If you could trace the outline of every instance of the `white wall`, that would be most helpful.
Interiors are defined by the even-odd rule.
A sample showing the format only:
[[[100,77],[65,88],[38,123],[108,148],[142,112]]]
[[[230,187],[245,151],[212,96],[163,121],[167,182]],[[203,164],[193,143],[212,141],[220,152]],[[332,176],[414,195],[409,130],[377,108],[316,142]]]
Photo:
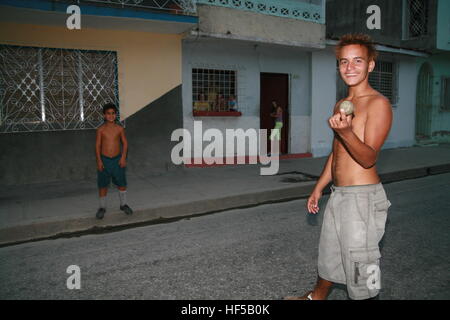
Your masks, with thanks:
[[[203,120],[203,131],[212,128],[220,129],[225,136],[225,129],[241,128],[245,130],[251,128],[260,129],[260,72],[284,73],[290,74],[290,130],[289,153],[304,153],[310,151],[309,125],[310,121],[310,82],[309,53],[298,49],[276,46],[260,45],[256,46],[247,42],[220,40],[183,40],[183,60],[182,83],[184,128],[193,132],[193,122]],[[242,117],[192,117],[192,68],[213,68],[237,70],[238,94],[238,101],[239,109],[242,113]]]
[[[312,109],[311,134],[311,148],[313,157],[319,157],[328,155],[331,151],[333,138],[333,133],[328,125],[327,120],[332,114],[333,109],[336,102],[336,60],[333,52],[327,50],[313,52],[311,58],[311,87]]]
[[[408,147],[415,144],[415,120],[416,98],[417,70],[416,60],[414,57],[400,56],[395,57],[398,64],[398,93],[399,99],[397,104],[393,108],[393,124],[389,135],[382,149],[401,147]]]

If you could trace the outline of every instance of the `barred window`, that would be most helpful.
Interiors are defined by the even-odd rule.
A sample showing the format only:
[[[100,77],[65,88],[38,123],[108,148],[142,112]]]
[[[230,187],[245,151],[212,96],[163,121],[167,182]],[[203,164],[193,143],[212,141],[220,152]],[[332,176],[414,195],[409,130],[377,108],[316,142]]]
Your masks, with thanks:
[[[397,89],[398,84],[397,80],[397,76],[396,63],[388,61],[382,61],[380,60],[376,62],[374,70],[370,73],[369,78],[369,82],[372,87],[379,92],[389,99],[392,105],[396,104],[398,100]],[[347,86],[341,78],[339,72],[339,68],[337,64],[337,100],[344,99],[347,95]]]
[[[442,81],[442,96],[441,101],[442,101],[441,105],[441,109],[446,111],[450,111],[450,78],[443,78]]]
[[[237,101],[237,94],[236,71],[232,70],[226,70],[204,69],[194,68],[192,70],[193,108],[194,111],[211,111],[215,112],[232,111],[237,111],[238,106]]]
[[[396,64],[392,62],[386,61],[377,61],[374,69],[369,76],[369,82],[372,87],[388,98],[393,105],[397,103],[397,77]]]
[[[428,33],[428,23],[429,15],[428,4],[428,0],[404,0],[404,40],[412,39],[427,35]]]
[[[57,49],[46,48],[0,45],[0,132],[18,132],[86,129],[92,129],[98,127],[103,121],[102,106],[111,101],[118,107],[117,57],[115,52],[106,51]]]

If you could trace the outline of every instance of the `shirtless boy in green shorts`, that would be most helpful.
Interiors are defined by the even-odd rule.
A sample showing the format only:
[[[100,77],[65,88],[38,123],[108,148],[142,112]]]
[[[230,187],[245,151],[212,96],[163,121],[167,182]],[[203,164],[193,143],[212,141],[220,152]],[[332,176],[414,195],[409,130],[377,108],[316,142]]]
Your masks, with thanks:
[[[117,110],[114,104],[110,103],[103,106],[103,111],[105,123],[97,129],[96,138],[97,181],[99,192],[100,205],[96,215],[97,219],[102,219],[106,211],[106,197],[109,184],[112,178],[113,183],[118,187],[120,200],[120,209],[129,215],[133,213],[131,209],[127,204],[126,197],[126,188],[127,184],[126,177],[126,160],[128,148],[128,144],[125,134],[125,129],[120,125],[115,123]],[[122,144],[122,152],[120,149],[120,141]]]
[[[319,244],[318,265],[318,280],[315,288],[301,297],[286,297],[290,300],[325,300],[334,282],[346,285],[349,297],[356,300],[375,298],[381,289],[380,278],[380,257],[379,242],[383,236],[390,202],[377,173],[376,164],[379,153],[389,133],[392,123],[392,108],[389,100],[370,86],[368,79],[375,66],[377,53],[369,36],[360,34],[351,34],[342,37],[336,49],[340,75],[349,88],[347,97],[334,105],[333,116],[328,119],[329,128],[334,132],[332,151],[317,183],[307,202],[308,213],[315,214],[319,212],[318,203],[324,188],[332,181],[331,194],[325,209]],[[354,104],[353,115],[348,115],[339,106],[344,99]]]

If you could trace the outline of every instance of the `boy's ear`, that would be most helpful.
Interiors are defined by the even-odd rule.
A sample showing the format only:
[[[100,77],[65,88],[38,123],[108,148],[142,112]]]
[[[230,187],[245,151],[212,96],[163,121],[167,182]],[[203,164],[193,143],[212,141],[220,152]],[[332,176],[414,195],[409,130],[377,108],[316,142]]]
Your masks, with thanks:
[[[368,71],[371,72],[374,70],[375,66],[375,61],[372,59],[369,63],[369,67]]]

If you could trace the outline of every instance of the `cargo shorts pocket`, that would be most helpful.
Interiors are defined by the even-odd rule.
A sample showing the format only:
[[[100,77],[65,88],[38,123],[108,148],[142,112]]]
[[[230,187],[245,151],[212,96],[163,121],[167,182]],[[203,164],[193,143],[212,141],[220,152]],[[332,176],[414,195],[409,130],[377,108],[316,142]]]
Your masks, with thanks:
[[[387,219],[388,209],[391,205],[390,201],[386,199],[378,202],[375,202],[374,207],[374,218],[377,231],[379,234],[380,241],[384,233],[385,229],[386,221]]]
[[[365,249],[350,249],[349,252],[351,283],[354,286],[359,287],[366,286],[369,290],[374,289],[380,289],[380,261],[381,255],[378,247],[373,248]]]

